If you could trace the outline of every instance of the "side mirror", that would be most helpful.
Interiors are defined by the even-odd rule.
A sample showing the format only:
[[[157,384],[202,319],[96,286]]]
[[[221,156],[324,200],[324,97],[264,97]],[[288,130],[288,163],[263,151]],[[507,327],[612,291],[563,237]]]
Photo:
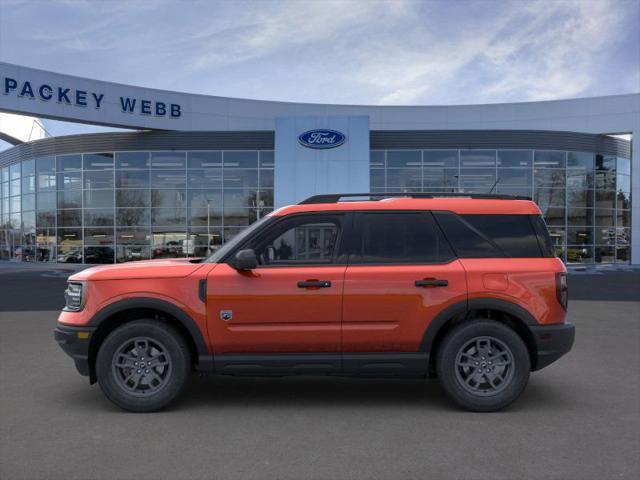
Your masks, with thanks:
[[[246,250],[241,250],[236,253],[233,259],[232,264],[233,267],[238,270],[250,270],[255,269],[258,265],[258,261],[255,253],[253,249],[244,249]]]

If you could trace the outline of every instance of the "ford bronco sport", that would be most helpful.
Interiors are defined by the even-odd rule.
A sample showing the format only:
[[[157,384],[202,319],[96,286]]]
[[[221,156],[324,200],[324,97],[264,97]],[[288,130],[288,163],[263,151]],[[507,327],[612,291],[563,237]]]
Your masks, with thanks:
[[[55,330],[55,339],[74,360],[78,371],[98,383],[109,400],[127,410],[139,412],[159,410],[174,400],[186,384],[191,371],[254,376],[319,375],[413,377],[437,376],[447,394],[459,405],[472,411],[494,411],[508,406],[523,392],[531,372],[545,367],[570,350],[574,339],[574,325],[565,322],[568,295],[565,265],[554,255],[550,238],[538,207],[529,199],[497,195],[397,194],[321,195],[278,210],[248,227],[208,258],[156,260],[90,268],[69,277],[66,302]]]

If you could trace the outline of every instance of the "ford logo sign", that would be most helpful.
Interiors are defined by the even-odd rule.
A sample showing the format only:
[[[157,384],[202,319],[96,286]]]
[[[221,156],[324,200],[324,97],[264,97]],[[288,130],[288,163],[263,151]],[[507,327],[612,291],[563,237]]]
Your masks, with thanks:
[[[338,131],[327,129],[315,129],[302,133],[298,138],[300,144],[308,148],[319,149],[325,149],[334,148],[344,144],[346,140],[346,136]]]

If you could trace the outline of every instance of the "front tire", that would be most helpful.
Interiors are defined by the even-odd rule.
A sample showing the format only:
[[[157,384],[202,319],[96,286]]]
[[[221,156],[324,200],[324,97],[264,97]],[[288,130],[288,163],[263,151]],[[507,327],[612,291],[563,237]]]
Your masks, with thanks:
[[[526,345],[516,332],[507,326],[494,320],[478,319],[464,322],[452,329],[445,337],[438,351],[436,362],[436,369],[440,382],[448,396],[465,409],[478,412],[498,411],[508,406],[518,398],[527,385],[530,371],[530,358]]]
[[[187,382],[191,369],[191,360],[188,347],[182,335],[170,325],[156,321],[144,319],[133,321],[117,328],[106,337],[99,349],[96,361],[96,374],[99,385],[106,396],[116,405],[131,412],[153,412],[166,407],[180,394]]]

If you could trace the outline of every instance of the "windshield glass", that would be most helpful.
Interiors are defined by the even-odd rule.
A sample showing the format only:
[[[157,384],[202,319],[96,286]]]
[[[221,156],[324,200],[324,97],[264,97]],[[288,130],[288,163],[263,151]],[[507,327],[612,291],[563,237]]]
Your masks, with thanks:
[[[217,263],[238,245],[243,242],[246,238],[263,225],[271,218],[271,214],[270,214],[257,221],[247,228],[243,230],[228,242],[223,245],[220,249],[216,251],[203,262],[210,263]]]

